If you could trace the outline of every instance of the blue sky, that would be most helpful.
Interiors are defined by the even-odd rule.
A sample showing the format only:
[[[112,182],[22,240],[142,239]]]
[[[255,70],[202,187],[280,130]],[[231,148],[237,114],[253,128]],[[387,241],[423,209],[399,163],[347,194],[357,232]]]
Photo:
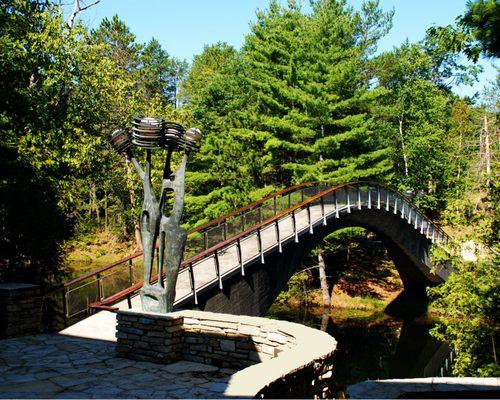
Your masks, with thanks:
[[[127,24],[140,42],[147,42],[153,37],[157,38],[165,49],[173,56],[190,62],[193,56],[201,52],[204,45],[224,41],[238,48],[242,45],[245,35],[249,33],[250,22],[255,20],[255,10],[267,8],[268,0],[102,0],[99,4],[83,12],[81,19],[87,26],[96,27],[104,17],[110,17],[116,14]],[[412,42],[422,39],[427,28],[434,24],[445,25],[453,23],[456,17],[464,12],[467,0],[380,0],[383,10],[395,9],[392,31],[379,43],[379,51],[389,50],[408,39]],[[481,63],[486,71],[480,75],[480,81],[472,87],[455,87],[455,92],[460,95],[472,95],[495,77],[496,73],[491,61],[482,59]],[[355,9],[359,8],[362,0],[347,0]],[[303,4],[309,4],[307,0]]]

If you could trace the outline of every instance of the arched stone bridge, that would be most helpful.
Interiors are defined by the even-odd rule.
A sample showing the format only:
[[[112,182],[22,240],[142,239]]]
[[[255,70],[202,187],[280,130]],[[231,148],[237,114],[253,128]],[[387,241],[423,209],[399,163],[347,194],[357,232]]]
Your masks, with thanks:
[[[432,243],[448,242],[449,238],[439,227],[430,220],[401,193],[376,183],[359,182],[338,186],[305,184],[286,189],[208,223],[190,232],[188,238],[187,257],[183,262],[177,285],[176,308],[198,308],[203,310],[235,314],[264,315],[286,283],[299,266],[303,257],[327,235],[344,227],[363,227],[377,234],[386,247],[397,268],[404,286],[403,299],[406,294],[425,296],[425,287],[435,285],[447,279],[450,270],[432,270],[429,258],[429,250]],[[112,274],[113,270],[128,262],[132,267],[132,260],[141,256],[137,253],[100,270],[97,279],[98,299],[90,306],[94,309],[121,309],[139,305],[138,291],[142,285],[141,281],[105,298],[102,279]],[[71,317],[71,302],[66,298],[66,314]],[[78,279],[68,283],[68,287],[78,283]],[[87,283],[93,276],[88,273],[85,277]]]

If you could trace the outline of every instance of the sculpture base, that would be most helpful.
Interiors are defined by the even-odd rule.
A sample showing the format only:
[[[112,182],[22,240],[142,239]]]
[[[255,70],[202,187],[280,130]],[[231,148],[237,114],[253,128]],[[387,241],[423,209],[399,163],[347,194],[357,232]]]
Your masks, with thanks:
[[[167,300],[167,295],[164,287],[163,287],[157,283],[153,285],[143,285],[140,291],[140,295],[142,307],[143,311],[153,312],[164,313],[173,311],[168,307]]]

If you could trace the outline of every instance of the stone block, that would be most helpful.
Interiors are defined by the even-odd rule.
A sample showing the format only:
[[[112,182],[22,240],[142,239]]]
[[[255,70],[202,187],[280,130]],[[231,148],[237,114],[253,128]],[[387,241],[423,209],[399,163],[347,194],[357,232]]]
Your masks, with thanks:
[[[238,332],[244,335],[246,335],[259,336],[261,332],[259,327],[243,324],[239,324],[238,328]]]
[[[192,336],[185,336],[184,339],[184,343],[193,344],[200,344],[204,342],[204,339],[200,337]]]
[[[200,324],[200,320],[198,319],[185,317],[184,320],[184,325],[198,325]]]
[[[233,352],[235,351],[236,347],[235,341],[231,340],[221,340],[220,343],[220,349],[224,351]]]
[[[259,347],[261,347],[260,351],[263,353],[267,354],[273,357],[277,356],[276,355],[276,349],[275,347],[263,344]]]
[[[234,322],[211,320],[200,319],[200,324],[204,326],[222,328],[222,329],[227,328],[232,329],[236,331],[238,328],[238,324]]]
[[[287,337],[279,333],[273,332],[268,332],[266,336],[267,339],[273,342],[276,342],[280,344],[286,344],[287,342]]]

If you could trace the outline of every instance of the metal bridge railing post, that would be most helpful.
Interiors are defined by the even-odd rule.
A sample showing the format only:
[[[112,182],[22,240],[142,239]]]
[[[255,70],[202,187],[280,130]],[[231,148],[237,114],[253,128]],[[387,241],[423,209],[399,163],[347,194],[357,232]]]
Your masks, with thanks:
[[[325,203],[323,195],[320,199],[321,205],[322,218],[322,222],[323,226],[326,226],[327,224],[325,210]]]
[[[388,189],[384,189],[386,190],[386,211],[389,212],[390,210],[390,191]]]
[[[282,253],[282,245],[280,237],[279,221],[277,219],[275,222],[275,226],[276,240],[278,245],[278,249],[279,253]]]
[[[223,237],[224,241],[227,240],[227,220],[224,220],[223,225]]]
[[[377,209],[381,210],[381,190],[380,186],[377,186]]]
[[[371,206],[371,188],[372,187],[368,186],[367,200],[368,204],[368,209],[369,209],[373,208]]]
[[[335,215],[336,218],[339,218],[339,211],[338,204],[337,191],[335,190],[333,194],[334,198]]]
[[[309,229],[309,233],[312,234],[313,234],[313,227],[312,223],[310,207],[310,203],[308,203],[306,207],[308,220]]]
[[[263,264],[265,263],[264,256],[264,252],[262,240],[261,234],[261,230],[259,227],[257,230],[258,248],[259,250],[261,263]]]
[[[102,300],[104,297],[102,284],[101,279],[101,274],[98,273],[96,276],[97,280],[98,296],[99,300]]]
[[[411,224],[412,212],[413,209],[412,209],[411,205],[408,205],[408,211],[409,209],[408,214],[408,224]]]
[[[217,250],[213,252],[214,256],[214,262],[216,273],[218,279],[219,285],[219,289],[221,290],[223,289],[222,280],[220,272],[220,266],[218,254]]]
[[[245,214],[242,214],[241,217],[241,231],[244,231],[245,229]]]
[[[63,317],[63,321],[64,327],[68,327],[69,311],[69,291],[68,287],[64,286],[62,293],[62,297]]]
[[[293,210],[292,213],[291,218],[292,216],[292,222],[294,235],[294,239],[295,243],[297,243],[299,242],[297,229],[295,213],[295,210]]]
[[[191,288],[193,294],[194,300],[195,305],[198,305],[197,293],[196,291],[194,275],[193,266],[192,264],[189,264],[188,268],[190,280]]]
[[[203,233],[204,244],[204,248],[205,250],[208,249],[208,231],[205,230]]]
[[[277,203],[277,197],[274,197],[273,202],[273,207],[274,215],[278,214],[277,213],[277,208],[278,210]]]
[[[346,196],[347,208],[348,213],[352,213],[351,212],[350,195],[348,187],[345,187]]]
[[[405,217],[405,203],[404,199],[401,199],[401,218],[404,219]]]
[[[360,210],[362,209],[361,198],[361,194],[360,185],[356,185],[356,192],[357,198],[358,210]]]
[[[397,194],[394,194],[394,214],[397,214],[398,208],[397,210],[398,202],[398,198]]]
[[[239,237],[236,242],[237,244],[237,251],[238,263],[240,267],[242,276],[245,276],[245,272],[242,255],[241,242]]]

